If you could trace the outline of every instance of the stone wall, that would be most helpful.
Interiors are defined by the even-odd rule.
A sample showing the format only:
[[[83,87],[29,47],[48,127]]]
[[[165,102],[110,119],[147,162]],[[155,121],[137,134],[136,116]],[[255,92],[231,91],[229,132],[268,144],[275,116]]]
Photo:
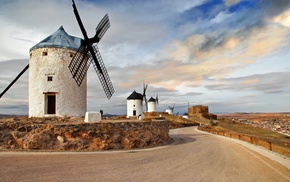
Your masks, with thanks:
[[[25,123],[25,124],[15,121],[7,122],[0,123],[0,149],[27,149],[50,150],[71,150],[76,151],[83,150],[88,151],[99,150],[122,149],[128,149],[149,147],[166,144],[172,140],[169,136],[169,126],[167,121],[134,122],[97,123],[80,123],[70,124],[66,123],[62,124],[50,123],[51,124]]]
[[[263,147],[267,149],[281,154],[286,156],[290,157],[290,142],[287,142],[273,139],[262,137],[251,135],[239,133],[228,131],[220,131],[210,127],[211,126],[207,126],[203,125],[205,126],[199,126],[198,129],[204,131],[215,134],[240,140],[259,146]]]
[[[188,113],[189,115],[194,114],[204,113],[208,113],[208,106],[196,105],[197,106],[193,106],[189,108],[188,109]]]
[[[214,119],[216,120],[217,119],[217,115],[211,114],[213,113],[209,113],[209,111],[208,106],[197,105],[195,106],[189,107],[188,110],[188,116],[192,117],[196,116],[195,117],[201,118]]]

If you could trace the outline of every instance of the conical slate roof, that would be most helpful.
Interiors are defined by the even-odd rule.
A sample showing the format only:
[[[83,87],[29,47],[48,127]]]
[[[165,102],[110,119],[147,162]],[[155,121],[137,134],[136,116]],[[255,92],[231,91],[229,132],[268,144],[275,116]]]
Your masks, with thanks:
[[[58,29],[58,30],[40,42],[31,48],[30,51],[34,50],[33,49],[50,47],[59,48],[66,48],[76,50],[80,47],[82,39],[77,37],[72,36],[68,34],[67,33],[62,26]]]
[[[156,98],[155,100],[152,96],[148,101],[149,102],[156,102]]]
[[[137,100],[135,99],[143,100],[143,95],[139,93],[138,93],[134,90],[132,94],[126,99],[129,100],[135,100],[133,99]]]

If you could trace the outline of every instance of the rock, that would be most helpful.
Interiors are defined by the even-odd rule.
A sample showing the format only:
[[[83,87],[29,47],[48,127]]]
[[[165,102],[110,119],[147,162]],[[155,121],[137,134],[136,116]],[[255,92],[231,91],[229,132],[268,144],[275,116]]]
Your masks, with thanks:
[[[3,123],[0,123],[0,130],[7,128],[5,127],[7,126]]]
[[[27,131],[31,130],[31,126],[19,126],[17,129],[17,131],[23,132],[27,132]]]
[[[15,141],[19,146],[22,146],[24,138],[23,140],[23,138],[27,133],[26,132],[22,132],[14,131],[15,132],[11,132],[11,135]]]
[[[65,138],[67,141],[71,141],[75,140],[73,136],[68,132],[65,132],[64,134]]]
[[[61,136],[57,136],[57,140],[61,143],[65,142],[64,141],[64,138]]]
[[[85,118],[84,122],[89,123],[93,123],[100,122],[101,120],[101,113],[99,112],[86,112]]]
[[[51,149],[53,145],[53,141],[51,137],[48,133],[38,133],[28,136],[26,136],[24,142],[23,140],[22,148],[25,149]]]

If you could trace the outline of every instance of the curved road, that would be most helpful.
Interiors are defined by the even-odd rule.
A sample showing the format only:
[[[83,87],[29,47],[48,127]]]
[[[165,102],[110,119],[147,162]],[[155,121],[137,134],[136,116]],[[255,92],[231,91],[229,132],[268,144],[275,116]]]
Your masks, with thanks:
[[[31,153],[21,152],[0,152],[0,181],[165,181],[234,181],[290,181],[290,170],[282,165],[247,148],[233,141],[217,136],[199,131],[194,127],[190,127],[175,130],[171,130],[171,135],[175,140],[175,144],[155,148],[139,150],[106,152],[55,152],[51,153],[45,152],[35,152]],[[290,161],[289,159],[284,159]]]

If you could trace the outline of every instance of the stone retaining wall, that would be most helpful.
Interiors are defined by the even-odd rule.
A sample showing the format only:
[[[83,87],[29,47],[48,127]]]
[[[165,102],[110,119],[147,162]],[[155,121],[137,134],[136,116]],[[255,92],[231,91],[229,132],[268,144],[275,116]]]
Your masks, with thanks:
[[[167,121],[150,121],[146,122],[127,122],[105,123],[95,123],[55,124],[51,123],[46,124],[28,123],[23,124],[15,122],[8,122],[0,123],[0,149],[27,149],[50,150],[75,150],[73,151],[85,150],[89,151],[96,150],[124,149],[128,149],[149,147],[166,144],[172,140],[169,136],[169,125]]]
[[[261,146],[267,149],[284,155],[290,157],[290,142],[281,141],[272,139],[269,139],[261,137],[250,135],[238,133],[227,131],[219,131],[209,128],[205,126],[201,127],[201,126],[197,129],[204,131],[214,134],[232,138],[240,140],[256,145]]]

